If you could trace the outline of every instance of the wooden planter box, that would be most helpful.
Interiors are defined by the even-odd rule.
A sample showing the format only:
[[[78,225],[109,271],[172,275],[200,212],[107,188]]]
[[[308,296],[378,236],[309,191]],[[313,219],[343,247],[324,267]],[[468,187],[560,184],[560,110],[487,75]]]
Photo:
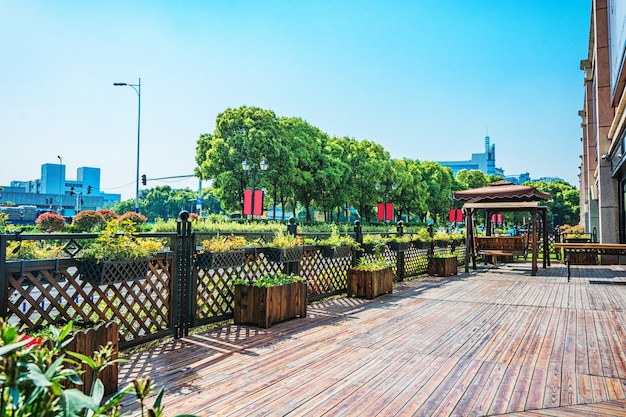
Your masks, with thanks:
[[[391,267],[380,270],[372,271],[365,271],[349,268],[347,278],[347,295],[350,297],[359,297],[368,299],[372,299],[383,294],[392,293],[393,289],[393,273]]]
[[[321,249],[322,256],[329,259],[342,258],[350,257],[351,253],[351,246],[339,246],[335,247],[331,246],[322,246]]]
[[[245,252],[242,248],[242,250],[238,250],[222,252],[205,252],[198,254],[196,263],[197,267],[207,269],[217,269],[221,268],[224,269],[232,267],[242,266],[244,264]]]
[[[446,277],[448,276],[455,275],[458,273],[457,269],[458,261],[456,257],[433,257],[429,259],[428,271],[430,276],[442,276]]]
[[[259,287],[239,285],[235,285],[234,310],[234,324],[252,324],[260,327],[267,328],[276,323],[299,317],[306,317],[307,301],[307,286],[306,282],[297,282],[284,285],[269,287]]]
[[[110,343],[113,348],[113,353],[112,360],[117,359],[119,354],[119,350],[118,346],[119,336],[118,324],[114,322],[110,322],[105,324],[101,324],[94,327],[83,330],[76,330],[66,346],[63,349],[64,352],[74,352],[82,354],[89,357],[93,357],[94,352],[98,351],[101,346],[105,346]],[[118,392],[118,363],[114,363],[103,370],[99,373],[98,378],[103,382],[105,389],[105,395],[110,395]],[[84,393],[88,395],[90,391],[94,375],[92,369],[85,364],[79,364],[79,370],[85,371],[82,376],[83,384],[75,387]],[[68,358],[78,361],[78,360],[67,355]]]
[[[301,247],[291,248],[268,248],[266,254],[268,260],[275,263],[298,262],[303,258],[304,249],[301,245]]]
[[[411,245],[411,242],[404,242],[390,241],[389,244],[390,248],[395,251],[404,251],[409,249]]]
[[[150,259],[112,261],[102,261],[95,259],[82,259],[79,264],[79,270],[82,280],[89,282],[96,285],[102,285],[146,279],[149,268]]]

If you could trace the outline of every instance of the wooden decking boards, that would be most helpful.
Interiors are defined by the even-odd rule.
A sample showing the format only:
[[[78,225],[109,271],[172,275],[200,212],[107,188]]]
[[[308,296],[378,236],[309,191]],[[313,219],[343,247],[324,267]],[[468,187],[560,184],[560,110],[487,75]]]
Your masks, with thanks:
[[[229,325],[129,355],[129,362],[120,365],[120,387],[138,376],[150,376],[158,387],[165,386],[164,406],[166,415],[192,413],[203,416],[480,416],[485,415],[536,416],[626,416],[626,267],[614,265],[577,266],[572,269],[572,281],[568,283],[565,265],[555,264],[531,277],[530,264],[518,262],[446,278],[426,278],[394,284],[394,292],[371,300],[343,298],[310,303],[306,318],[287,321],[267,329]],[[129,395],[124,410],[138,415],[137,406]]]

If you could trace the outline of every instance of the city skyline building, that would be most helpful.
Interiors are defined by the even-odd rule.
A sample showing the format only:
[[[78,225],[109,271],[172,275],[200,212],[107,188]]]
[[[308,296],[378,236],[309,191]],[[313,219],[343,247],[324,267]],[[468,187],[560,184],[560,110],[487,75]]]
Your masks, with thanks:
[[[14,180],[0,192],[0,204],[12,203],[21,206],[34,206],[41,210],[54,211],[67,217],[71,217],[81,210],[98,210],[121,201],[121,194],[107,193],[102,192],[100,188],[101,172],[100,168],[92,167],[79,167],[76,171],[76,179],[66,178],[66,166],[61,163],[48,163],[41,165],[41,177],[33,180]]]

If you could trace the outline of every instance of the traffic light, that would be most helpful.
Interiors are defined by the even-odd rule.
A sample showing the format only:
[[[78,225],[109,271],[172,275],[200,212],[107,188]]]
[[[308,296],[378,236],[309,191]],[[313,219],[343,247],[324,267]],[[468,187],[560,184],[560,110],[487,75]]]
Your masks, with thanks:
[[[146,174],[143,174],[141,177],[142,184],[145,185],[147,184],[147,181]]]
[[[87,188],[87,194],[91,194],[92,188],[92,187],[90,184]]]

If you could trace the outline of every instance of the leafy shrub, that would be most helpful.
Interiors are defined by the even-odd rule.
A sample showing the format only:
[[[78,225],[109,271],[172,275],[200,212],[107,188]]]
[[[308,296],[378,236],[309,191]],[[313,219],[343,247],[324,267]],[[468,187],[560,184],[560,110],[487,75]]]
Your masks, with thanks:
[[[60,330],[52,326],[48,329],[53,337],[47,339],[21,334],[10,324],[0,320],[0,416],[58,416],[87,417],[120,416],[121,399],[133,391],[141,407],[141,416],[162,416],[164,411],[161,402],[164,390],[160,390],[152,407],[147,407],[143,404],[153,387],[150,378],[138,378],[107,399],[104,398],[104,386],[98,375],[102,370],[120,360],[113,360],[113,350],[110,345],[102,347],[91,357],[72,352],[64,353],[64,347],[67,346],[72,328],[71,322]],[[75,369],[76,360],[85,363],[92,369],[94,376],[89,395],[75,388],[66,388],[70,383],[79,385],[83,384],[80,373]],[[66,354],[74,359],[67,359]]]
[[[304,244],[304,239],[300,236],[295,236],[291,234],[286,234],[281,231],[277,231],[273,239],[268,246],[275,248],[293,248],[301,246]]]
[[[104,217],[106,223],[113,219],[118,219],[119,217],[119,215],[113,211],[112,210],[104,209],[103,209],[96,211]]]
[[[99,228],[106,223],[104,216],[100,213],[93,210],[85,210],[78,213],[73,217],[72,221],[72,225],[76,231],[81,232],[87,232],[92,230],[95,228]]]
[[[128,221],[132,222],[135,225],[139,225],[146,224],[147,222],[147,217],[143,215],[140,213],[130,212],[126,212],[119,217],[118,220],[121,223],[126,223],[124,222]]]
[[[60,214],[48,212],[44,213],[37,217],[36,222],[37,227],[42,231],[49,232],[56,232],[61,231],[65,229],[67,225],[65,219]]]
[[[144,259],[150,257],[151,253],[156,252],[163,247],[163,243],[155,239],[141,238],[134,237],[135,229],[133,223],[127,219],[121,226],[122,235],[118,235],[119,230],[117,226],[120,226],[116,220],[111,220],[107,225],[95,242],[86,247],[81,253],[83,258],[96,259],[104,261],[131,260]]]
[[[60,247],[47,243],[41,243],[30,240],[23,240],[21,241],[12,241],[8,243],[6,251],[6,260],[13,260],[44,259],[52,259],[60,257],[62,252]]]
[[[349,235],[341,235],[336,225],[332,224],[330,227],[331,232],[329,237],[321,240],[319,243],[321,245],[325,245],[333,247],[347,246],[356,247],[358,246],[357,242]]]
[[[240,285],[260,287],[268,287],[275,286],[284,285],[296,282],[303,282],[304,278],[300,276],[291,274],[286,274],[282,272],[278,272],[274,275],[266,274],[261,277],[255,279],[251,281],[247,280],[248,279],[237,278],[234,282],[235,285]]]
[[[203,241],[202,243],[205,251],[212,252],[224,252],[241,249],[249,246],[248,241],[242,236],[219,236],[219,235]]]
[[[388,268],[392,266],[391,262],[380,256],[373,258],[360,258],[357,264],[354,269],[362,271],[376,271]]]

